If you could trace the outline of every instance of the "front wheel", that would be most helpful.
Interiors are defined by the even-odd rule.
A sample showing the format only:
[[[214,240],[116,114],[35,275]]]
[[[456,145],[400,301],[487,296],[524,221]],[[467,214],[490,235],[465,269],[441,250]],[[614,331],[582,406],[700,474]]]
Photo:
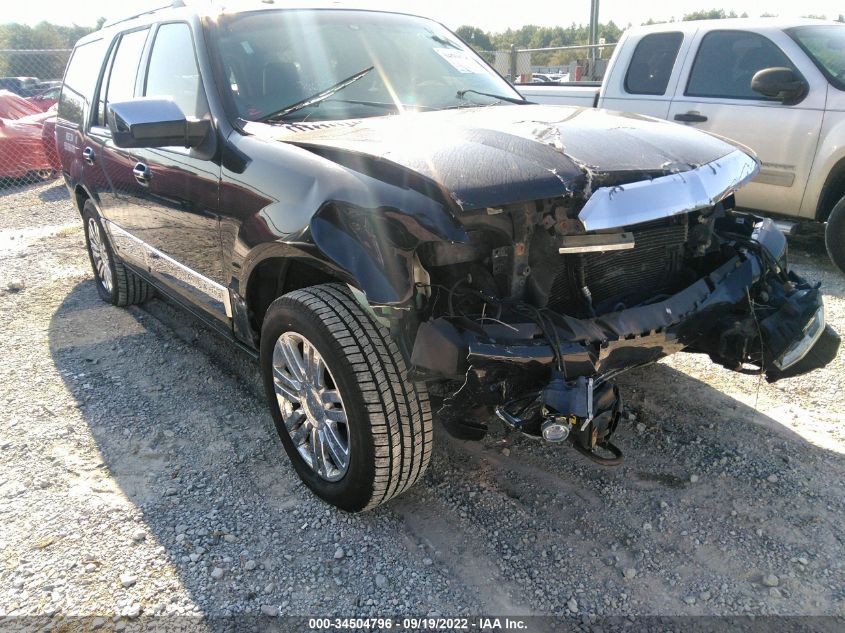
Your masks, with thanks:
[[[825,241],[827,250],[830,258],[837,267],[845,274],[845,197],[843,197],[834,207],[829,216],[825,232]]]
[[[303,482],[320,498],[347,511],[370,510],[413,486],[428,466],[432,443],[432,415],[425,386],[407,381],[405,361],[389,332],[374,321],[360,306],[344,285],[325,284],[292,292],[277,299],[267,310],[261,333],[260,360],[265,389],[278,434],[293,465]]]

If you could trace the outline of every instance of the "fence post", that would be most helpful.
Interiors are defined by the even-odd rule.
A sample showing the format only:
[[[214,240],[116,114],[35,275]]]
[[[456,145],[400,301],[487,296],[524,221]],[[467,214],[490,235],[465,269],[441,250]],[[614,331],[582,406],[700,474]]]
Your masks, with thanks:
[[[518,53],[516,45],[512,44],[510,49],[510,53],[509,74],[511,78],[511,83],[517,83],[517,57]]]

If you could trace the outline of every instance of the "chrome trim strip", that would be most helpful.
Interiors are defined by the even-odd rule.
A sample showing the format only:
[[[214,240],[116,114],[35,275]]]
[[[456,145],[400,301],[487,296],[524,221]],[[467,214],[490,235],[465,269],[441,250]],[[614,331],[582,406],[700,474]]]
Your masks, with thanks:
[[[758,175],[753,181],[756,183],[789,188],[793,186],[795,179],[795,173],[780,170],[768,169],[764,167],[761,170]]]
[[[214,310],[225,313],[227,318],[232,318],[231,296],[227,288],[186,266],[127,231],[113,221],[103,218],[119,250],[130,253],[133,258],[143,262],[148,271],[153,272],[165,278],[175,286],[179,286],[195,295],[200,295],[204,303]]]
[[[557,250],[561,254],[615,251],[634,249],[635,245],[635,239],[633,233],[623,232],[624,233],[604,234],[564,236],[561,241],[563,245]]]
[[[628,226],[694,211],[712,206],[725,198],[754,178],[761,167],[757,159],[740,150],[735,150],[725,156],[691,170],[657,178],[613,187],[603,187],[596,190],[579,213],[579,218],[587,231],[603,230]]]

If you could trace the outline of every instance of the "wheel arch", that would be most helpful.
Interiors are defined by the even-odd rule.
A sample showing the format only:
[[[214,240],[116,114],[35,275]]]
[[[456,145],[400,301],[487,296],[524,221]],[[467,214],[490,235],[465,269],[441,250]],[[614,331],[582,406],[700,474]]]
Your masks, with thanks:
[[[815,219],[821,222],[827,221],[833,208],[839,200],[845,197],[845,155],[834,164],[830,170],[822,188],[817,206]]]
[[[292,291],[316,285],[335,282],[356,285],[343,271],[332,268],[319,260],[280,244],[278,248],[263,249],[261,256],[253,260],[245,274],[241,285],[242,295],[249,321],[249,326],[255,339],[259,339],[263,321],[270,304],[279,297]]]
[[[81,215],[84,209],[85,202],[90,199],[97,209],[98,213],[100,213],[99,208],[99,201],[83,183],[77,183],[73,189],[73,197],[78,211]]]

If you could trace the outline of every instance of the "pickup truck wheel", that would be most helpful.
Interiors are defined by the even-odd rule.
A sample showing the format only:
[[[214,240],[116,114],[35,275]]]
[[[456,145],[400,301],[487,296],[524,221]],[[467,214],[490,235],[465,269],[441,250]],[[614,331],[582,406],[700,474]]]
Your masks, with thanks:
[[[830,258],[840,270],[845,274],[845,196],[835,205],[828,219],[827,226],[825,232],[825,241],[827,250]]]
[[[260,361],[265,389],[278,434],[298,475],[317,496],[342,509],[354,512],[372,509],[408,489],[426,471],[432,444],[432,418],[426,386],[406,381],[406,364],[390,333],[365,313],[344,285],[326,284],[290,292],[272,303],[266,314],[261,332]]]
[[[87,250],[94,274],[98,293],[103,300],[117,306],[124,306],[142,303],[153,295],[153,287],[127,268],[113,250],[98,214],[95,205],[88,199],[84,205],[82,214],[84,226]]]

